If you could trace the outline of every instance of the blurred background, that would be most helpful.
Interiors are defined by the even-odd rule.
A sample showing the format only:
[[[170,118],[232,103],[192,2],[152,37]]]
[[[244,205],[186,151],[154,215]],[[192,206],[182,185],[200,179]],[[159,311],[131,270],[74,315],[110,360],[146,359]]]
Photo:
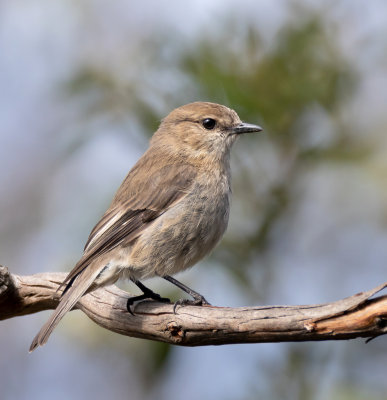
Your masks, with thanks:
[[[146,148],[148,140],[162,118],[175,107],[196,100],[216,101],[235,109],[243,120],[264,126],[264,134],[245,136],[232,149],[233,203],[228,233],[211,256],[178,278],[204,295],[213,304],[223,306],[320,303],[332,301],[372,288],[386,280],[387,240],[387,2],[293,0],[221,0],[188,2],[147,0],[140,2],[89,0],[73,1],[15,0],[0,2],[0,262],[16,274],[70,270],[80,256],[90,230],[104,212],[120,182]],[[0,381],[1,399],[66,399],[70,398],[115,399],[281,399],[387,399],[387,337],[381,337],[366,345],[363,340],[339,342],[263,344],[194,348],[180,348],[122,336],[100,329],[79,311],[68,314],[45,347],[30,355],[27,350],[33,337],[50,313],[46,312],[2,322],[0,333]],[[177,299],[182,294],[158,279],[146,282],[163,295]],[[134,293],[134,286],[123,286]]]

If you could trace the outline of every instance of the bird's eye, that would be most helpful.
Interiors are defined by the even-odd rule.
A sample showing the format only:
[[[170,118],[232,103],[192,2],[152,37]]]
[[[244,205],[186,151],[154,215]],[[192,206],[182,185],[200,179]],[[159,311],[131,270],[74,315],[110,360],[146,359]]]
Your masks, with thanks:
[[[216,121],[214,119],[210,118],[207,118],[202,121],[202,123],[203,127],[208,130],[213,130],[216,125]]]

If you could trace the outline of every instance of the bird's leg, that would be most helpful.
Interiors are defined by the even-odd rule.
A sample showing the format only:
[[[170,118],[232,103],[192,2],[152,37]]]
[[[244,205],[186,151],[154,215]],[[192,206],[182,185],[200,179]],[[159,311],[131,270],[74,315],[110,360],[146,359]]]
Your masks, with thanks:
[[[160,295],[154,292],[150,289],[148,288],[139,281],[134,279],[132,279],[133,283],[135,283],[140,289],[143,293],[142,295],[130,297],[127,301],[127,309],[130,314],[134,315],[133,311],[132,311],[131,307],[134,303],[134,302],[146,299],[151,299],[162,302],[170,302],[170,299],[161,297]]]
[[[193,300],[185,299],[181,299],[174,303],[174,312],[176,311],[176,307],[179,305],[210,305],[210,303],[201,295],[190,288],[169,275],[166,275],[162,277],[168,281],[175,285],[188,294],[192,297],[193,297]]]

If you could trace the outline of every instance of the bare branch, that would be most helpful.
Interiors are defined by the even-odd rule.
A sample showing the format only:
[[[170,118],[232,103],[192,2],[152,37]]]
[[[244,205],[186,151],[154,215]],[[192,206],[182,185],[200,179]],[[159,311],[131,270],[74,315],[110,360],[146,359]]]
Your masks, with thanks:
[[[127,293],[114,286],[99,289],[85,296],[78,302],[77,307],[96,323],[104,328],[124,335],[161,341],[173,344],[188,346],[290,341],[306,341],[351,339],[360,337],[371,338],[387,333],[387,296],[380,296],[373,299],[369,299],[387,286],[387,282],[372,290],[365,292],[331,303],[316,305],[225,308],[209,306],[200,307],[190,306],[178,307],[174,315],[173,305],[151,301],[145,301],[137,304],[134,317],[126,311]],[[56,292],[58,285],[65,278],[65,273],[47,273],[28,276],[10,275],[5,267],[0,267],[0,320],[33,313],[48,309],[54,309],[58,303]]]

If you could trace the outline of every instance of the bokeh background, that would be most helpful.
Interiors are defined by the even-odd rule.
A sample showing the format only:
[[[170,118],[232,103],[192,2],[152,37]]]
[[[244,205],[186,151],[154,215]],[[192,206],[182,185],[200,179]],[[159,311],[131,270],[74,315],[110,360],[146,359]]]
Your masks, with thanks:
[[[387,240],[387,3],[383,1],[221,0],[187,2],[146,0],[141,2],[90,0],[73,1],[17,0],[0,2],[0,262],[16,274],[70,270],[80,256],[88,234],[109,203],[124,176],[146,148],[148,140],[163,116],[180,104],[198,100],[218,102],[234,108],[243,120],[264,126],[264,134],[245,136],[233,148],[233,203],[228,234],[211,256],[178,278],[205,295],[214,304],[224,306],[319,303],[336,300],[373,287],[386,280]],[[46,346],[29,356],[27,351],[31,340],[49,314],[45,312],[0,323],[0,387],[2,399],[179,399],[334,399],[387,399],[387,338],[379,338],[366,345],[364,341],[221,346],[189,349],[123,337],[97,327],[79,311],[68,314]],[[179,298],[180,293],[158,279],[147,284],[167,297]]]

